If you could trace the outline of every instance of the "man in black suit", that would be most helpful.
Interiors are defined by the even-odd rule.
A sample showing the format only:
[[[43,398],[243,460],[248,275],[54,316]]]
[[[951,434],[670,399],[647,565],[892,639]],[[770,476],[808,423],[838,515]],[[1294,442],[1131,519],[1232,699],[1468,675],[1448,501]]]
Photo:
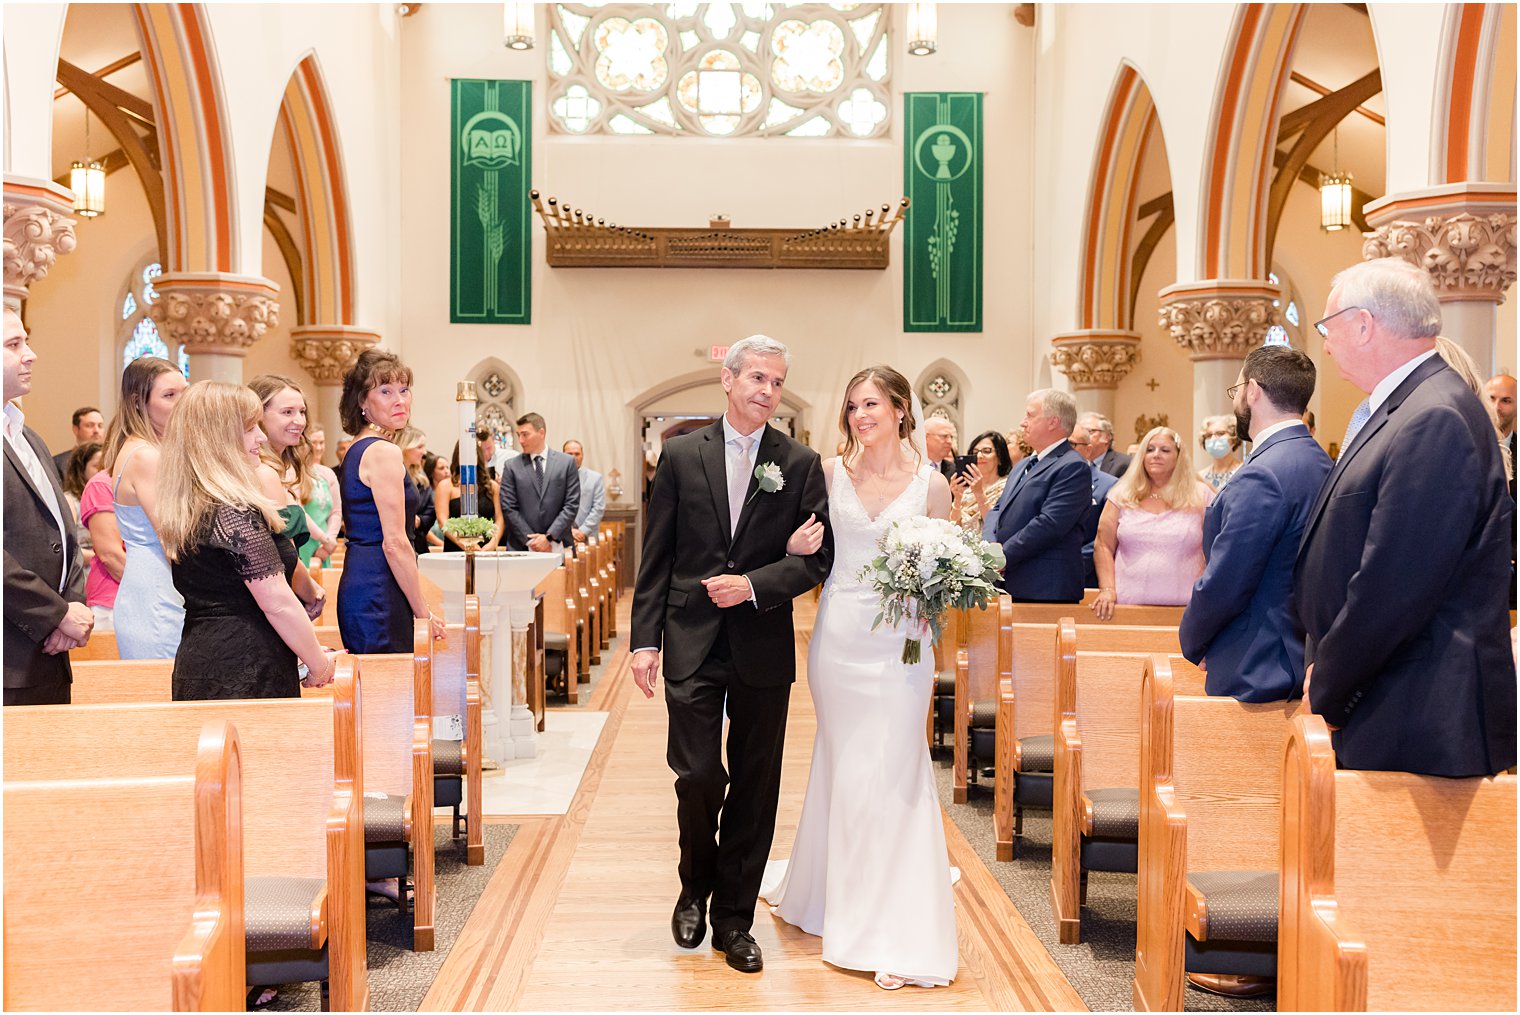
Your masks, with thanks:
[[[817,554],[789,557],[787,540],[810,516],[827,523],[827,489],[818,454],[765,423],[777,408],[790,357],[784,345],[759,334],[732,345],[720,374],[729,402],[722,420],[666,443],[651,486],[642,556],[632,608],[633,676],[641,692],[652,698],[663,649],[669,727],[667,761],[676,775],[681,891],[671,922],[679,946],[694,949],[704,937],[707,900],[710,894],[713,943],[739,971],[758,972],[763,965],[760,949],[749,932],[774,830],[788,702],[796,668],[791,600],[820,583],[829,573],[834,548],[828,531]],[[777,488],[760,486],[756,469],[774,464],[785,482]],[[722,748],[725,709],[729,722],[726,773]]]
[[[1088,412],[1081,415],[1078,421],[1089,434],[1090,442],[1087,448],[1078,450],[1094,469],[1121,478],[1131,463],[1131,455],[1113,450],[1114,431],[1111,421],[1101,413]]]
[[[85,576],[68,506],[43,440],[25,424],[23,415],[12,401],[29,393],[34,354],[19,313],[9,305],[4,309],[3,373],[5,466],[4,487],[4,621],[3,676],[5,705],[66,704],[70,702],[71,674],[68,652],[87,643],[94,624],[93,612],[84,604]]]
[[[573,528],[581,497],[577,466],[569,455],[547,448],[546,423],[538,413],[527,413],[517,421],[517,433],[523,449],[522,454],[506,462],[501,474],[499,499],[506,527],[509,549],[545,552],[574,545]]]
[[[1030,394],[1020,429],[1035,453],[1018,464],[1008,478],[997,508],[995,539],[1003,546],[1006,562],[1003,577],[1004,590],[1016,601],[1079,603],[1083,595],[1082,549],[1085,520],[1094,500],[1090,466],[1067,442],[1077,422],[1077,405],[1072,395],[1053,389],[1041,389]]]
[[[954,423],[944,416],[931,416],[924,423],[925,454],[930,464],[937,469],[949,480],[954,478],[954,460],[957,453],[957,431]]]
[[[53,456],[53,461],[60,478],[66,478],[67,470],[75,450],[86,443],[102,441],[104,431],[104,422],[102,413],[97,407],[85,406],[75,410],[72,415],[71,424],[75,442],[74,446]]]
[[[1492,775],[1516,763],[1516,683],[1504,593],[1514,516],[1493,427],[1478,397],[1433,350],[1441,325],[1440,307],[1427,272],[1394,257],[1358,263],[1336,277],[1318,328],[1343,377],[1370,395],[1354,412],[1341,454],[1310,511],[1297,561],[1294,591],[1306,633],[1306,683],[1310,706],[1331,728],[1338,761],[1345,767],[1459,777]]]
[[[1099,522],[1109,494],[1118,481],[1117,476],[1095,469],[1090,469],[1091,475],[1092,502],[1083,523],[1083,538],[1082,553],[1085,588],[1098,589],[1098,581],[1094,561],[1094,546]],[[1085,451],[1090,446],[1091,434],[1080,422],[1068,439],[1073,449],[1085,458]]]

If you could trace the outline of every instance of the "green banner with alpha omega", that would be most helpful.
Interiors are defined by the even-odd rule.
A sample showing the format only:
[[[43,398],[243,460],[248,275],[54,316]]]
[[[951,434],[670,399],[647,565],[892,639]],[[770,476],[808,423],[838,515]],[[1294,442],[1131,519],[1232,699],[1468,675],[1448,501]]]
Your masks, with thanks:
[[[452,80],[451,161],[451,277],[450,318],[451,323],[530,324],[531,272],[531,223],[529,201],[531,153],[531,81]]]
[[[910,332],[980,332],[982,328],[982,93],[949,92],[905,94],[905,190],[911,201],[904,237],[904,330]]]

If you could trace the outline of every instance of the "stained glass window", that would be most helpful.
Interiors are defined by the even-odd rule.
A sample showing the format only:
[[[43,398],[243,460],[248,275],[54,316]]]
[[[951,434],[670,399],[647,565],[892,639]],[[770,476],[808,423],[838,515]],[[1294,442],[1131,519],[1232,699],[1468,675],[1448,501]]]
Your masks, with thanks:
[[[127,320],[134,314],[137,308],[136,300],[132,292],[128,291],[124,298],[121,311],[121,316],[122,320]]]
[[[1268,274],[1268,280],[1279,289],[1278,298],[1273,300],[1273,306],[1278,310],[1278,321],[1269,330],[1264,344],[1278,344],[1303,349],[1302,321],[1297,292],[1290,275],[1279,265],[1274,265]]]
[[[550,81],[549,111],[552,128],[567,133],[650,133],[680,136],[784,135],[880,138],[890,130],[890,18],[887,4],[781,4],[743,3],[597,4],[552,4],[547,58]]]
[[[122,367],[143,356],[154,356],[176,361],[188,380],[189,374],[189,358],[185,347],[180,345],[173,356],[154,322],[146,316],[145,308],[159,299],[152,281],[162,274],[161,263],[152,260],[129,276],[121,303],[122,337]]]
[[[1300,315],[1298,307],[1295,301],[1290,300],[1285,313],[1287,320],[1296,327],[1300,325]]]

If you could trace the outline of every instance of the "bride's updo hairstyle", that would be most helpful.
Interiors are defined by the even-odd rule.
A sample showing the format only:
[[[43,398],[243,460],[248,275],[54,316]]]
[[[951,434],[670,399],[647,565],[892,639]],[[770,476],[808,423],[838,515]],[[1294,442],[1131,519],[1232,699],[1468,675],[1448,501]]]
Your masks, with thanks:
[[[898,436],[901,441],[910,442],[916,460],[919,452],[911,437],[918,427],[912,406],[913,399],[911,386],[905,377],[890,366],[880,365],[863,369],[851,378],[847,385],[838,423],[845,442],[840,458],[853,476],[852,464],[862,448],[849,422],[849,403],[856,388],[865,381],[871,381],[891,403],[895,410],[902,412],[903,417],[898,429]]]

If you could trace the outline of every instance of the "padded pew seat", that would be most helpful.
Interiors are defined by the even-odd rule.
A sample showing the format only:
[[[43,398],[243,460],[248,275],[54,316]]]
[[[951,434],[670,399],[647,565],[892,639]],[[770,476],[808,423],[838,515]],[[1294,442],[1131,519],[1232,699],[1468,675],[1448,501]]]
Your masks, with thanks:
[[[1130,788],[1093,789],[1083,795],[1084,825],[1080,848],[1081,864],[1084,870],[1136,873],[1138,869],[1138,838],[1140,806],[1138,789]]]
[[[406,841],[405,826],[407,798],[395,795],[365,793],[363,810],[366,844],[402,842]]]
[[[435,777],[449,776],[458,777],[464,775],[464,762],[462,741],[433,739],[431,745]]]
[[[246,952],[253,953],[313,950],[314,926],[326,927],[326,880],[319,878],[268,876],[245,877],[244,896]],[[318,939],[325,939],[325,930],[319,930]]]
[[[1277,951],[1279,873],[1272,871],[1212,871],[1190,873],[1188,879],[1184,967],[1187,973],[1276,977]]]

